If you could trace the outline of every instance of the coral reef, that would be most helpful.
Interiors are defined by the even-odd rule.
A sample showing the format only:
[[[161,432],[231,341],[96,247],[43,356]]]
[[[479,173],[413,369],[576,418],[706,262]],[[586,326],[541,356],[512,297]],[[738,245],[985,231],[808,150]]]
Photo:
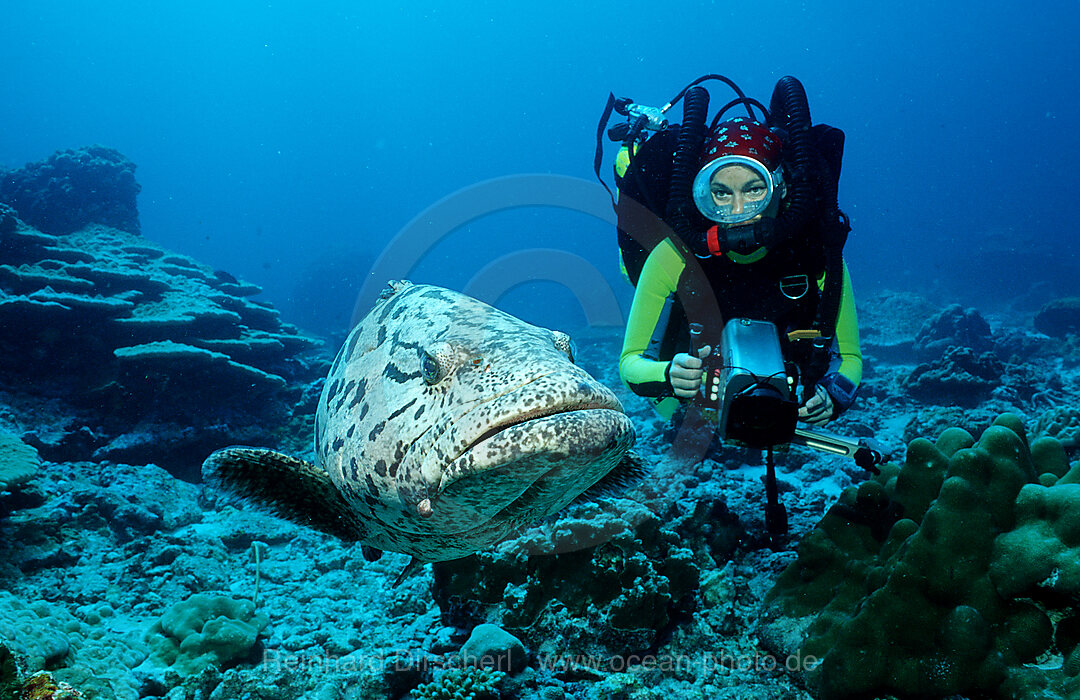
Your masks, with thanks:
[[[114,149],[98,145],[57,152],[43,161],[28,164],[22,168],[0,172],[0,200],[14,208],[19,218],[42,231],[58,235],[64,235],[81,229],[89,224],[96,223],[135,233],[140,232],[136,200],[140,187],[134,177],[135,164]]]
[[[1034,326],[1039,331],[1053,337],[1063,338],[1069,335],[1080,334],[1080,298],[1070,297],[1051,301],[1044,305],[1034,317]]]
[[[260,634],[268,624],[267,615],[255,612],[253,602],[218,595],[196,594],[171,606],[152,629],[150,643],[154,660],[183,674],[192,675],[211,665],[223,670],[250,655]]]
[[[949,346],[942,356],[933,362],[918,365],[903,382],[903,388],[912,396],[927,403],[944,405],[975,406],[990,395],[1000,384],[1005,371],[1000,361],[990,352],[978,353],[969,347]]]
[[[888,292],[860,300],[858,311],[860,321],[861,343],[864,352],[872,355],[875,359],[900,362],[909,362],[914,354],[916,336],[927,320],[938,311],[937,307],[918,295],[908,292]]]
[[[1029,443],[1019,419],[1006,413],[976,441],[964,430],[947,429],[934,444],[922,439],[911,442],[904,465],[885,465],[880,476],[848,490],[799,546],[799,559],[784,572],[766,598],[760,636],[774,649],[822,660],[806,677],[819,696],[826,699],[861,698],[890,693],[903,697],[963,694],[1007,698],[1070,697],[1080,690],[1077,624],[1072,611],[1080,598],[1080,570],[1075,565],[1080,536],[1075,514],[1080,511],[1080,464],[1070,469],[1061,444],[1049,437]]]
[[[535,528],[490,552],[434,565],[436,584],[435,595],[446,623],[467,628],[486,620],[502,625],[543,653],[562,653],[569,647],[599,655],[636,653],[652,647],[664,629],[693,608],[700,568],[684,534],[678,531],[689,518],[667,523],[648,508],[629,500],[615,499],[601,504],[583,504],[547,527]],[[699,548],[707,552],[707,545],[699,541]]]
[[[40,465],[40,461],[37,451],[32,447],[26,444],[16,435],[0,430],[0,492],[8,491],[21,486],[29,480],[36,472]]]
[[[244,438],[274,443],[265,426],[309,420],[305,389],[325,375],[327,359],[310,352],[320,345],[281,320],[273,307],[248,299],[260,289],[152,244],[134,234],[94,224],[64,237],[47,235],[18,222],[0,243],[0,322],[22,331],[0,337],[0,369],[8,391],[59,399],[85,411],[84,438],[60,443],[32,433],[30,440],[47,459],[150,460],[163,436],[171,433],[175,451],[164,464],[186,478],[196,478],[200,459],[214,449]]]
[[[473,667],[446,670],[436,680],[413,689],[410,693],[410,698],[417,700],[490,700],[497,697],[497,686],[506,674],[502,671]]]
[[[927,320],[915,337],[915,349],[917,357],[924,362],[937,359],[951,347],[967,348],[978,355],[993,350],[993,342],[989,324],[978,311],[972,308],[965,308],[959,304],[953,304],[942,309],[939,313]]]
[[[0,425],[42,449],[43,469],[2,503],[21,498],[0,523],[0,685],[16,671],[1,649],[8,648],[22,675],[44,672],[94,698],[187,700],[238,697],[326,700],[462,693],[466,678],[490,678],[463,664],[478,649],[516,648],[514,672],[496,681],[491,697],[551,700],[687,697],[810,700],[801,684],[830,667],[830,678],[880,678],[882,663],[896,679],[970,677],[972,686],[1002,678],[1001,698],[1070,697],[1080,666],[1080,623],[1076,615],[1077,505],[1061,448],[1073,449],[1080,386],[1062,341],[990,315],[1004,376],[975,409],[926,405],[898,388],[912,369],[910,352],[929,305],[913,296],[885,297],[863,321],[881,324],[858,405],[829,428],[844,436],[873,436],[899,448],[903,437],[962,425],[981,442],[949,429],[936,446],[917,439],[904,466],[888,465],[882,477],[846,493],[866,476],[848,460],[793,448],[778,455],[777,479],[804,560],[782,578],[794,594],[770,597],[765,625],[756,627],[762,600],[797,553],[765,546],[761,454],[706,442],[687,456],[669,449],[683,432],[658,421],[647,404],[620,387],[614,362],[622,343],[617,329],[576,334],[578,363],[618,392],[639,430],[638,451],[651,468],[649,477],[616,498],[577,505],[479,556],[418,571],[393,587],[407,560],[390,553],[371,563],[359,548],[256,512],[238,510],[213,492],[173,478],[165,460],[201,462],[200,441],[260,439],[305,447],[312,430],[296,417],[310,411],[319,387],[302,370],[320,361],[291,350],[280,364],[267,362],[264,345],[207,331],[234,323],[222,312],[260,314],[206,300],[217,293],[250,303],[245,284],[192,262],[202,278],[155,266],[174,256],[138,238],[145,277],[86,278],[99,251],[91,242],[43,255],[11,256],[33,241],[56,248],[57,239],[31,230],[0,207],[0,250],[5,298],[28,297],[54,283],[48,303],[81,310],[98,328],[148,311],[146,297],[192,291],[156,308],[168,333],[139,322],[141,337],[100,346],[88,330],[58,324],[79,348],[106,363],[107,381],[91,385],[73,347],[69,367],[55,362],[56,381],[25,357],[0,357],[8,387],[0,387]],[[196,652],[194,667],[179,668],[182,644],[162,626],[170,611],[186,607],[192,648],[215,637],[210,613],[191,613],[194,595],[235,600],[227,619],[252,629],[221,623],[219,641],[248,651],[227,661]],[[251,395],[231,361],[282,378],[286,387],[263,390],[259,433],[221,401]],[[235,380],[234,389],[200,399],[196,387],[137,385],[141,372],[169,382],[166,359],[209,382]],[[100,404],[71,388],[112,383],[138,394],[148,407]],[[1006,408],[1039,419],[1032,441],[1027,449],[1015,421],[989,427]],[[522,641],[480,645],[493,623]],[[93,226],[64,238],[121,237],[123,233]],[[30,337],[53,354],[59,352],[45,329],[29,326]],[[827,662],[818,669],[801,651],[804,641]],[[5,337],[9,347],[31,355],[37,346]],[[814,534],[807,534],[839,497],[840,501]],[[927,572],[943,572],[937,588],[925,582]],[[166,421],[200,406],[207,414]],[[1009,654],[1034,660],[1011,666]],[[255,633],[258,614],[271,620]]]

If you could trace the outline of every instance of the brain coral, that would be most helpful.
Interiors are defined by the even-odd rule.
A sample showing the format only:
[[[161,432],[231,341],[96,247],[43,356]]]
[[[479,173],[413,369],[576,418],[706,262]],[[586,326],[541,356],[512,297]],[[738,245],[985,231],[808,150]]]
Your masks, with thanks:
[[[1070,467],[1060,442],[1044,437],[1029,444],[1018,418],[1005,414],[977,440],[959,429],[946,430],[935,444],[921,438],[911,442],[904,465],[886,465],[880,476],[848,490],[800,545],[798,560],[786,570],[765,600],[761,637],[773,650],[821,660],[806,677],[821,698],[863,698],[892,693],[900,697],[937,697],[959,694],[1020,699],[1076,697],[1080,689],[1080,619],[1075,612],[1080,594],[1080,465]]]

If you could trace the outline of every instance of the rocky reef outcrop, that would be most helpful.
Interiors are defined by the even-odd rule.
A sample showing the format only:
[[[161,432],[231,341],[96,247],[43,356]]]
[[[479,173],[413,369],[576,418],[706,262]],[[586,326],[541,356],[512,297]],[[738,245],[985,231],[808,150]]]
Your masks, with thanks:
[[[134,175],[136,165],[116,150],[99,145],[59,151],[40,162],[29,163],[22,168],[0,172],[0,201],[13,208],[19,218],[38,230],[53,234],[62,235],[79,230],[89,224],[96,223],[138,234],[140,228],[136,199],[140,189]]]
[[[966,308],[959,304],[951,304],[929,318],[916,335],[914,348],[917,356],[921,361],[931,361],[938,358],[951,347],[966,348],[977,354],[992,351],[994,346],[990,325],[978,310],[971,308]]]
[[[1035,328],[1049,336],[1062,338],[1072,335],[1080,334],[1080,298],[1074,297],[1069,297],[1052,301],[1044,305],[1034,317]]]
[[[16,216],[11,206],[0,207],[0,325],[13,331],[0,336],[0,389],[38,415],[24,438],[50,460],[106,459],[133,462],[158,460],[183,478],[196,479],[202,458],[214,449],[240,440],[275,443],[273,427],[308,419],[327,360],[315,351],[322,345],[282,320],[276,308],[252,298],[262,290],[186,256],[164,249],[136,233],[137,220],[120,218],[106,205],[87,206],[65,225],[45,221],[56,233],[46,233]],[[125,178],[101,175],[104,164],[63,153],[47,160],[74,183],[104,176],[104,193],[119,198],[113,185]],[[64,190],[74,186],[56,174],[50,179],[39,173],[34,183]],[[111,152],[95,147],[84,151],[115,165]],[[53,207],[61,206],[43,193],[39,199]],[[26,210],[23,194],[10,200]]]
[[[599,504],[584,505],[549,526],[536,529],[492,551],[486,551],[469,558],[435,564],[435,596],[447,624],[465,629],[492,619],[545,654],[558,654],[573,650],[598,656],[641,653],[657,645],[659,635],[693,611],[701,566],[696,557],[709,557],[703,537],[694,544],[684,531],[692,513],[685,513],[674,522],[667,522],[645,506],[621,499]]]

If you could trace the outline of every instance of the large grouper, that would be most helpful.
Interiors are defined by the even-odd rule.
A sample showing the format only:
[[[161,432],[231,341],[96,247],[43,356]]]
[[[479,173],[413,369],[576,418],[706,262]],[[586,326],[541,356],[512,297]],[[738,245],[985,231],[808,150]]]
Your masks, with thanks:
[[[350,333],[329,371],[317,408],[314,445],[317,465],[263,448],[231,447],[214,452],[203,464],[203,479],[245,501],[296,522],[362,545],[369,560],[384,550],[412,555],[414,563],[457,559],[499,542],[516,531],[581,499],[613,490],[641,476],[641,462],[629,451],[634,441],[634,429],[614,393],[575,364],[570,336],[526,323],[464,294],[433,286],[392,281],[366,317]]]

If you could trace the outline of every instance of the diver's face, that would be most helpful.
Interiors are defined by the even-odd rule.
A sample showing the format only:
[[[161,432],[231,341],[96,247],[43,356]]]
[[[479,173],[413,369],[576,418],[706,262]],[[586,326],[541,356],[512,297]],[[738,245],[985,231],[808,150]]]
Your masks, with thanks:
[[[745,165],[734,164],[721,168],[715,172],[710,181],[710,190],[714,203],[719,207],[730,208],[731,215],[740,215],[748,205],[762,202],[768,195],[768,187],[761,175]],[[760,213],[742,224],[755,222],[765,216],[775,216],[778,206],[778,197],[774,197],[772,202]]]

